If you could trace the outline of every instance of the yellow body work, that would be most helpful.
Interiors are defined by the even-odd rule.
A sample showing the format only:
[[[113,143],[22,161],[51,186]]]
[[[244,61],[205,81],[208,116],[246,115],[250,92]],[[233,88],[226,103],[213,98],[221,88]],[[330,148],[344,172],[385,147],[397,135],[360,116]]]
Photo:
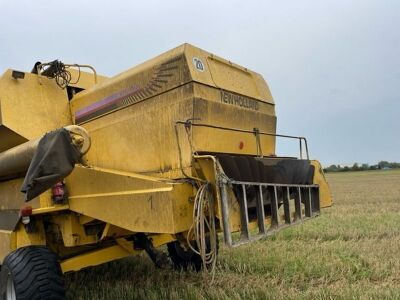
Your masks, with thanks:
[[[28,233],[20,220],[13,230],[0,230],[0,263],[11,250],[30,245],[46,245],[60,255],[63,272],[73,271],[142,252],[134,249],[134,242],[126,238],[137,233],[147,233],[155,247],[177,240],[182,240],[193,222],[193,201],[196,191],[190,179],[206,180],[216,187],[215,154],[220,153],[253,157],[275,157],[275,141],[276,125],[275,104],[268,86],[261,75],[191,45],[184,44],[136,67],[111,78],[100,76],[96,85],[92,74],[82,73],[80,81],[63,90],[58,87],[52,78],[26,73],[24,79],[14,79],[10,69],[0,77],[0,152],[41,136],[48,131],[72,124],[80,125],[90,133],[91,148],[84,158],[84,164],[76,166],[74,170],[65,180],[69,200],[62,204],[54,204],[50,190],[28,204],[33,207],[34,232]],[[23,178],[0,182],[0,210],[16,210],[25,205],[23,195],[19,192]],[[310,161],[315,168],[313,183],[319,185],[319,196],[321,207],[331,206],[332,199],[319,161]],[[240,231],[240,208],[234,192],[229,190],[231,231]],[[223,217],[218,198],[215,209],[217,218]],[[187,127],[191,123],[209,124],[215,127]],[[256,135],[251,132],[255,130],[273,135]],[[242,129],[231,132],[222,128]],[[77,78],[78,72],[73,70],[73,77]],[[267,217],[264,222],[268,224],[272,221]]]

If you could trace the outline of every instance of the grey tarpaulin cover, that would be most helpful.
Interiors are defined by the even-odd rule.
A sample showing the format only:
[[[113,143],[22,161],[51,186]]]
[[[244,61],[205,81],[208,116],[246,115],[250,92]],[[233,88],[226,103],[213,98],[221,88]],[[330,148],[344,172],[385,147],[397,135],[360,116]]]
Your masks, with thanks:
[[[28,170],[22,186],[21,191],[26,194],[26,201],[30,201],[44,192],[71,173],[76,163],[81,162],[81,155],[79,150],[73,145],[71,137],[69,133],[66,129],[62,128],[48,133],[40,140]]]

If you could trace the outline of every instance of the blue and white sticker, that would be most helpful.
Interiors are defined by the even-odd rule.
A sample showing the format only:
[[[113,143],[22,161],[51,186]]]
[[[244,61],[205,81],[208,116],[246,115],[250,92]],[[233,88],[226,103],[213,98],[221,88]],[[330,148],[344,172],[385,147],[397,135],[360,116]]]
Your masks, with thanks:
[[[205,66],[203,62],[200,58],[196,57],[193,57],[193,63],[196,69],[197,70],[201,72],[204,72],[205,70]]]

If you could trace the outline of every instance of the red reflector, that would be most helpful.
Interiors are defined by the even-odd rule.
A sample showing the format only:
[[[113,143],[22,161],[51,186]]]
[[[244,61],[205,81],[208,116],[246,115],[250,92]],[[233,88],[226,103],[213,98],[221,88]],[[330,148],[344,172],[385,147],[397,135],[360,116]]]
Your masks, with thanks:
[[[66,195],[65,190],[65,185],[63,181],[56,183],[52,188],[52,197],[54,202],[56,203],[60,203],[64,200]]]
[[[20,214],[22,217],[26,217],[32,215],[32,208],[31,206],[27,206],[20,209]]]
[[[241,140],[239,144],[239,148],[241,151],[244,147],[244,142],[242,141]]]

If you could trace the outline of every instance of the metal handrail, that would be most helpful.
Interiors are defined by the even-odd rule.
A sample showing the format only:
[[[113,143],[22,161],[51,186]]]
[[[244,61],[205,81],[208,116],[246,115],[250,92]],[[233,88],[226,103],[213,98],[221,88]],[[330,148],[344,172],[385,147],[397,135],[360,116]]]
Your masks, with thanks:
[[[229,184],[238,185],[252,185],[266,187],[270,187],[268,186],[275,187],[292,187],[311,188],[315,188],[320,186],[316,184],[291,184],[277,183],[273,183],[253,182],[242,181],[232,180],[228,180]]]
[[[217,129],[231,131],[247,133],[251,133],[255,135],[256,139],[256,143],[257,143],[259,147],[261,152],[261,157],[262,155],[261,144],[258,143],[258,138],[257,138],[259,134],[268,136],[272,136],[299,140],[300,152],[300,159],[304,158],[303,157],[303,150],[302,145],[304,141],[304,143],[306,154],[307,160],[309,160],[309,154],[307,140],[305,137],[303,137],[287,135],[271,133],[259,131],[259,129],[255,128],[252,130],[225,127],[221,126],[214,125],[201,123],[194,123],[190,120],[186,120],[188,121],[176,121],[176,124],[179,124],[183,125],[187,128],[194,126],[195,127],[204,127]]]
[[[64,64],[64,66],[69,68],[72,67],[81,68],[85,68],[90,69],[93,73],[94,79],[94,83],[96,84],[98,83],[98,79],[97,72],[93,66],[85,64]],[[43,68],[44,67],[49,66],[52,64],[50,63],[41,63],[36,66],[36,68],[39,82],[42,75],[41,72]]]

